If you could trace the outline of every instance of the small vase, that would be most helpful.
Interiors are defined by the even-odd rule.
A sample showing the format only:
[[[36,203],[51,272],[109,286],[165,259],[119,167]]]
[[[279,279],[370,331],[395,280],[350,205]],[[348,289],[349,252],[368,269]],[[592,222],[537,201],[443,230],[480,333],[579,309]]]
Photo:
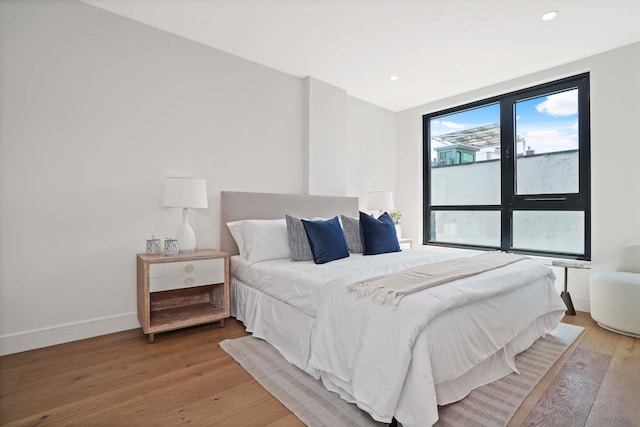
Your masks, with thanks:
[[[395,224],[395,228],[397,237],[399,240],[401,237],[401,228],[400,224]]]

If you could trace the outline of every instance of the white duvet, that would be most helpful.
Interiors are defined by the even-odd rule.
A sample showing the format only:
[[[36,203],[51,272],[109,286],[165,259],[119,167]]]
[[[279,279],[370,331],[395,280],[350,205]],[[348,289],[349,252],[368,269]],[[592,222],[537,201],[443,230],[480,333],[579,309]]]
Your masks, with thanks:
[[[405,297],[396,308],[372,302],[364,297],[359,298],[345,289],[349,281],[338,279],[328,284],[319,306],[312,342],[310,365],[319,370],[325,383],[348,399],[353,401],[379,421],[389,422],[393,414],[404,425],[430,425],[437,421],[437,404],[450,403],[440,401],[436,395],[436,383],[445,382],[456,378],[502,349],[536,319],[546,313],[555,312],[558,322],[565,308],[555,290],[553,274],[549,268],[532,260],[524,260],[502,268],[445,284]],[[437,316],[460,307],[467,307],[467,313],[459,311],[458,316],[448,327],[446,334],[438,333],[438,342],[428,339],[422,341],[426,348],[415,349],[416,341],[425,328],[429,328]],[[519,295],[522,306],[509,311],[511,318],[486,319],[505,311],[499,309],[499,305],[508,301],[512,295]],[[528,286],[538,286],[543,298],[527,300]],[[410,384],[404,384],[411,362],[420,364],[420,369],[414,369]],[[456,336],[465,336],[464,343],[456,343]],[[401,395],[413,405],[408,406],[399,400]],[[514,353],[507,356],[513,369]],[[434,368],[434,354],[439,358]],[[558,324],[550,321],[551,330]],[[464,330],[473,330],[474,334],[467,334]],[[428,329],[427,337],[435,335]]]
[[[437,406],[461,399],[470,391],[469,384],[476,386],[490,382],[514,370],[513,357],[531,345],[535,339],[554,328],[560,320],[565,308],[554,287],[554,276],[549,268],[532,260],[524,260],[502,268],[431,288],[403,298],[397,307],[376,303],[347,291],[347,285],[364,278],[377,276],[422,264],[462,256],[443,252],[405,251],[381,256],[354,256],[319,266],[309,263],[297,263],[280,260],[257,263],[248,268],[237,262],[233,274],[245,283],[251,281],[252,287],[316,317],[309,342],[310,356],[308,363],[318,373],[326,387],[367,411],[378,421],[389,422],[394,415],[405,427],[431,425],[438,419]]]
[[[360,254],[352,254],[347,258],[341,259],[317,266],[311,261],[296,262],[285,259],[268,260],[251,264],[236,256],[232,258],[232,275],[252,287],[279,300],[295,307],[307,314],[315,317],[318,303],[326,284],[337,278],[355,281],[367,278],[396,272],[427,263],[442,261],[480,253],[476,251],[471,251],[467,254],[418,250],[397,252],[378,256],[364,256]]]

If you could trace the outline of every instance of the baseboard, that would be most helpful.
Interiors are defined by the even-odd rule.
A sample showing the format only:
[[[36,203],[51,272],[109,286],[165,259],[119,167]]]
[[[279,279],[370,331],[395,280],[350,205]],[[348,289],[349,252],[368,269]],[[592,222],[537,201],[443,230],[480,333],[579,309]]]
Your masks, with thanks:
[[[0,356],[36,349],[78,340],[107,334],[140,327],[136,312],[128,313],[53,326],[45,328],[0,336]]]

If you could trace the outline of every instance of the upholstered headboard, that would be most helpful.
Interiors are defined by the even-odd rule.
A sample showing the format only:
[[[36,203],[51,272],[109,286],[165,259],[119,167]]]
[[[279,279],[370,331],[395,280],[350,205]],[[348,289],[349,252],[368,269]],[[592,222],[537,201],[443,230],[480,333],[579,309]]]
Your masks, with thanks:
[[[354,217],[358,216],[359,202],[357,197],[318,196],[266,193],[240,192],[222,191],[220,195],[221,216],[220,227],[221,250],[232,255],[238,254],[238,248],[226,224],[227,222],[250,219],[279,219],[284,218],[286,214],[303,218],[320,217],[331,217],[342,214]]]

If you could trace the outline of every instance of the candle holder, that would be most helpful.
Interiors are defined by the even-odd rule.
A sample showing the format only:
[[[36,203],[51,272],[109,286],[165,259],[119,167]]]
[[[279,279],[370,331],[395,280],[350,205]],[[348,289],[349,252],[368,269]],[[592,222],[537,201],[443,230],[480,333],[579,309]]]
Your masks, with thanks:
[[[164,244],[164,251],[166,255],[175,255],[179,254],[179,247],[178,240],[174,239],[165,239]]]
[[[161,243],[160,239],[155,239],[151,239],[146,241],[146,253],[149,254],[157,254],[161,253]]]

